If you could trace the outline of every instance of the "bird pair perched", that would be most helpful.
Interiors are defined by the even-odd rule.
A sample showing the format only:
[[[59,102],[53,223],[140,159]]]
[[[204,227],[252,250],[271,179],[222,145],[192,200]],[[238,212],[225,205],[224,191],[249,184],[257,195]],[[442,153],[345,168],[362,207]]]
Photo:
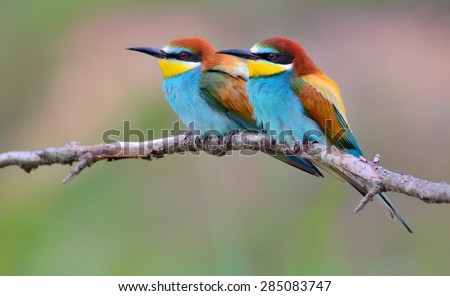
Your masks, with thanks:
[[[199,130],[203,133],[214,130],[224,135],[233,130],[268,130],[275,133],[274,139],[278,142],[316,142],[326,145],[333,145],[357,157],[362,156],[361,148],[349,127],[342,98],[337,84],[318,68],[304,50],[300,44],[286,38],[276,37],[256,43],[250,50],[234,49],[217,51],[206,40],[199,38],[188,38],[171,41],[161,49],[148,47],[136,47],[128,49],[151,55],[159,59],[159,64],[164,77],[163,88],[168,102],[184,124]],[[315,176],[323,176],[315,165],[321,167],[320,163],[313,164],[309,160],[293,155],[273,155],[278,159]],[[378,197],[390,216],[398,219],[410,233],[410,229],[384,193],[380,193]],[[356,179],[345,175],[339,171],[331,169],[334,174],[348,182],[363,195],[368,194],[367,186]]]

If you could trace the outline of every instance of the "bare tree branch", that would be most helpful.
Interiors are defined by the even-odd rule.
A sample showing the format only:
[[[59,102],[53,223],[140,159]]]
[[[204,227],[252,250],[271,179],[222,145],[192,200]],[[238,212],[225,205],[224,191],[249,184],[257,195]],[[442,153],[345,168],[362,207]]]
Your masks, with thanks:
[[[259,150],[269,153],[287,153],[296,154],[307,159],[315,161],[336,169],[347,175],[355,178],[365,184],[370,184],[369,193],[356,208],[355,212],[361,210],[371,199],[377,193],[389,191],[394,191],[418,198],[427,203],[450,203],[450,185],[444,182],[439,183],[427,181],[410,176],[389,171],[378,165],[379,156],[375,156],[375,163],[362,158],[358,158],[340,151],[334,147],[328,147],[317,144],[304,145],[300,148],[296,146],[275,145],[267,135],[244,132],[240,132],[223,137],[208,137],[202,138],[195,135],[183,135],[142,142],[116,142],[109,144],[102,144],[90,146],[82,146],[75,142],[68,143],[64,147],[50,148],[34,151],[14,151],[0,154],[0,168],[16,165],[29,172],[43,165],[62,164],[70,164],[78,162],[63,182],[67,183],[86,168],[101,160],[111,160],[129,158],[140,158],[148,160],[164,157],[164,155],[189,151],[203,151],[216,155],[223,155],[230,150]]]

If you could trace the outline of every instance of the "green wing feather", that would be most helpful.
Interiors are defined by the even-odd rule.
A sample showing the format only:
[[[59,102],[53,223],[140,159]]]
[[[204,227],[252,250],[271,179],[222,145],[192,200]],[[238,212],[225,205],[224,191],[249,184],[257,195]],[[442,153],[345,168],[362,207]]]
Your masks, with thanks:
[[[217,70],[210,70],[203,73],[200,85],[200,87],[206,101],[213,107],[218,110],[225,112],[227,116],[243,125],[244,128],[255,129],[256,125],[255,121],[252,117],[253,110],[246,96],[245,87],[246,80],[240,76],[236,77],[228,73]]]

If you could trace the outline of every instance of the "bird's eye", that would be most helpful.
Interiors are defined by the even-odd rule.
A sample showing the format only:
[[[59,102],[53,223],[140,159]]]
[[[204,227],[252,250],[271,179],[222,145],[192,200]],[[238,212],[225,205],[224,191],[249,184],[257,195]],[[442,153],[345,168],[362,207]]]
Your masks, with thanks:
[[[184,52],[180,52],[178,55],[178,58],[182,60],[189,58],[190,54],[188,52],[182,51]]]
[[[274,60],[278,57],[277,54],[272,53],[268,53],[270,54],[267,54],[267,59],[270,60]]]

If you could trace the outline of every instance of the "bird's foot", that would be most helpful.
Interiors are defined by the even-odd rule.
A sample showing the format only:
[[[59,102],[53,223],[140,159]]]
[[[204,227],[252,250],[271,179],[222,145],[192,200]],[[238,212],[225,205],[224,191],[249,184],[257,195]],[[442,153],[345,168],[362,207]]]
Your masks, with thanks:
[[[192,137],[197,134],[195,132],[191,130],[188,130],[183,133],[183,135],[187,138]]]
[[[231,130],[228,132],[223,137],[223,145],[226,149],[227,150],[231,150],[233,145],[233,137],[237,134],[239,134],[239,130]]]
[[[203,134],[197,136],[198,143],[203,146],[203,151],[208,154],[216,156],[221,156],[225,155],[226,151],[226,150],[222,144],[222,139],[223,139],[222,135],[218,135],[216,130],[212,130],[214,131],[207,131]]]
[[[300,143],[296,142],[295,142],[292,149],[293,153],[296,155],[303,151],[302,145]]]

